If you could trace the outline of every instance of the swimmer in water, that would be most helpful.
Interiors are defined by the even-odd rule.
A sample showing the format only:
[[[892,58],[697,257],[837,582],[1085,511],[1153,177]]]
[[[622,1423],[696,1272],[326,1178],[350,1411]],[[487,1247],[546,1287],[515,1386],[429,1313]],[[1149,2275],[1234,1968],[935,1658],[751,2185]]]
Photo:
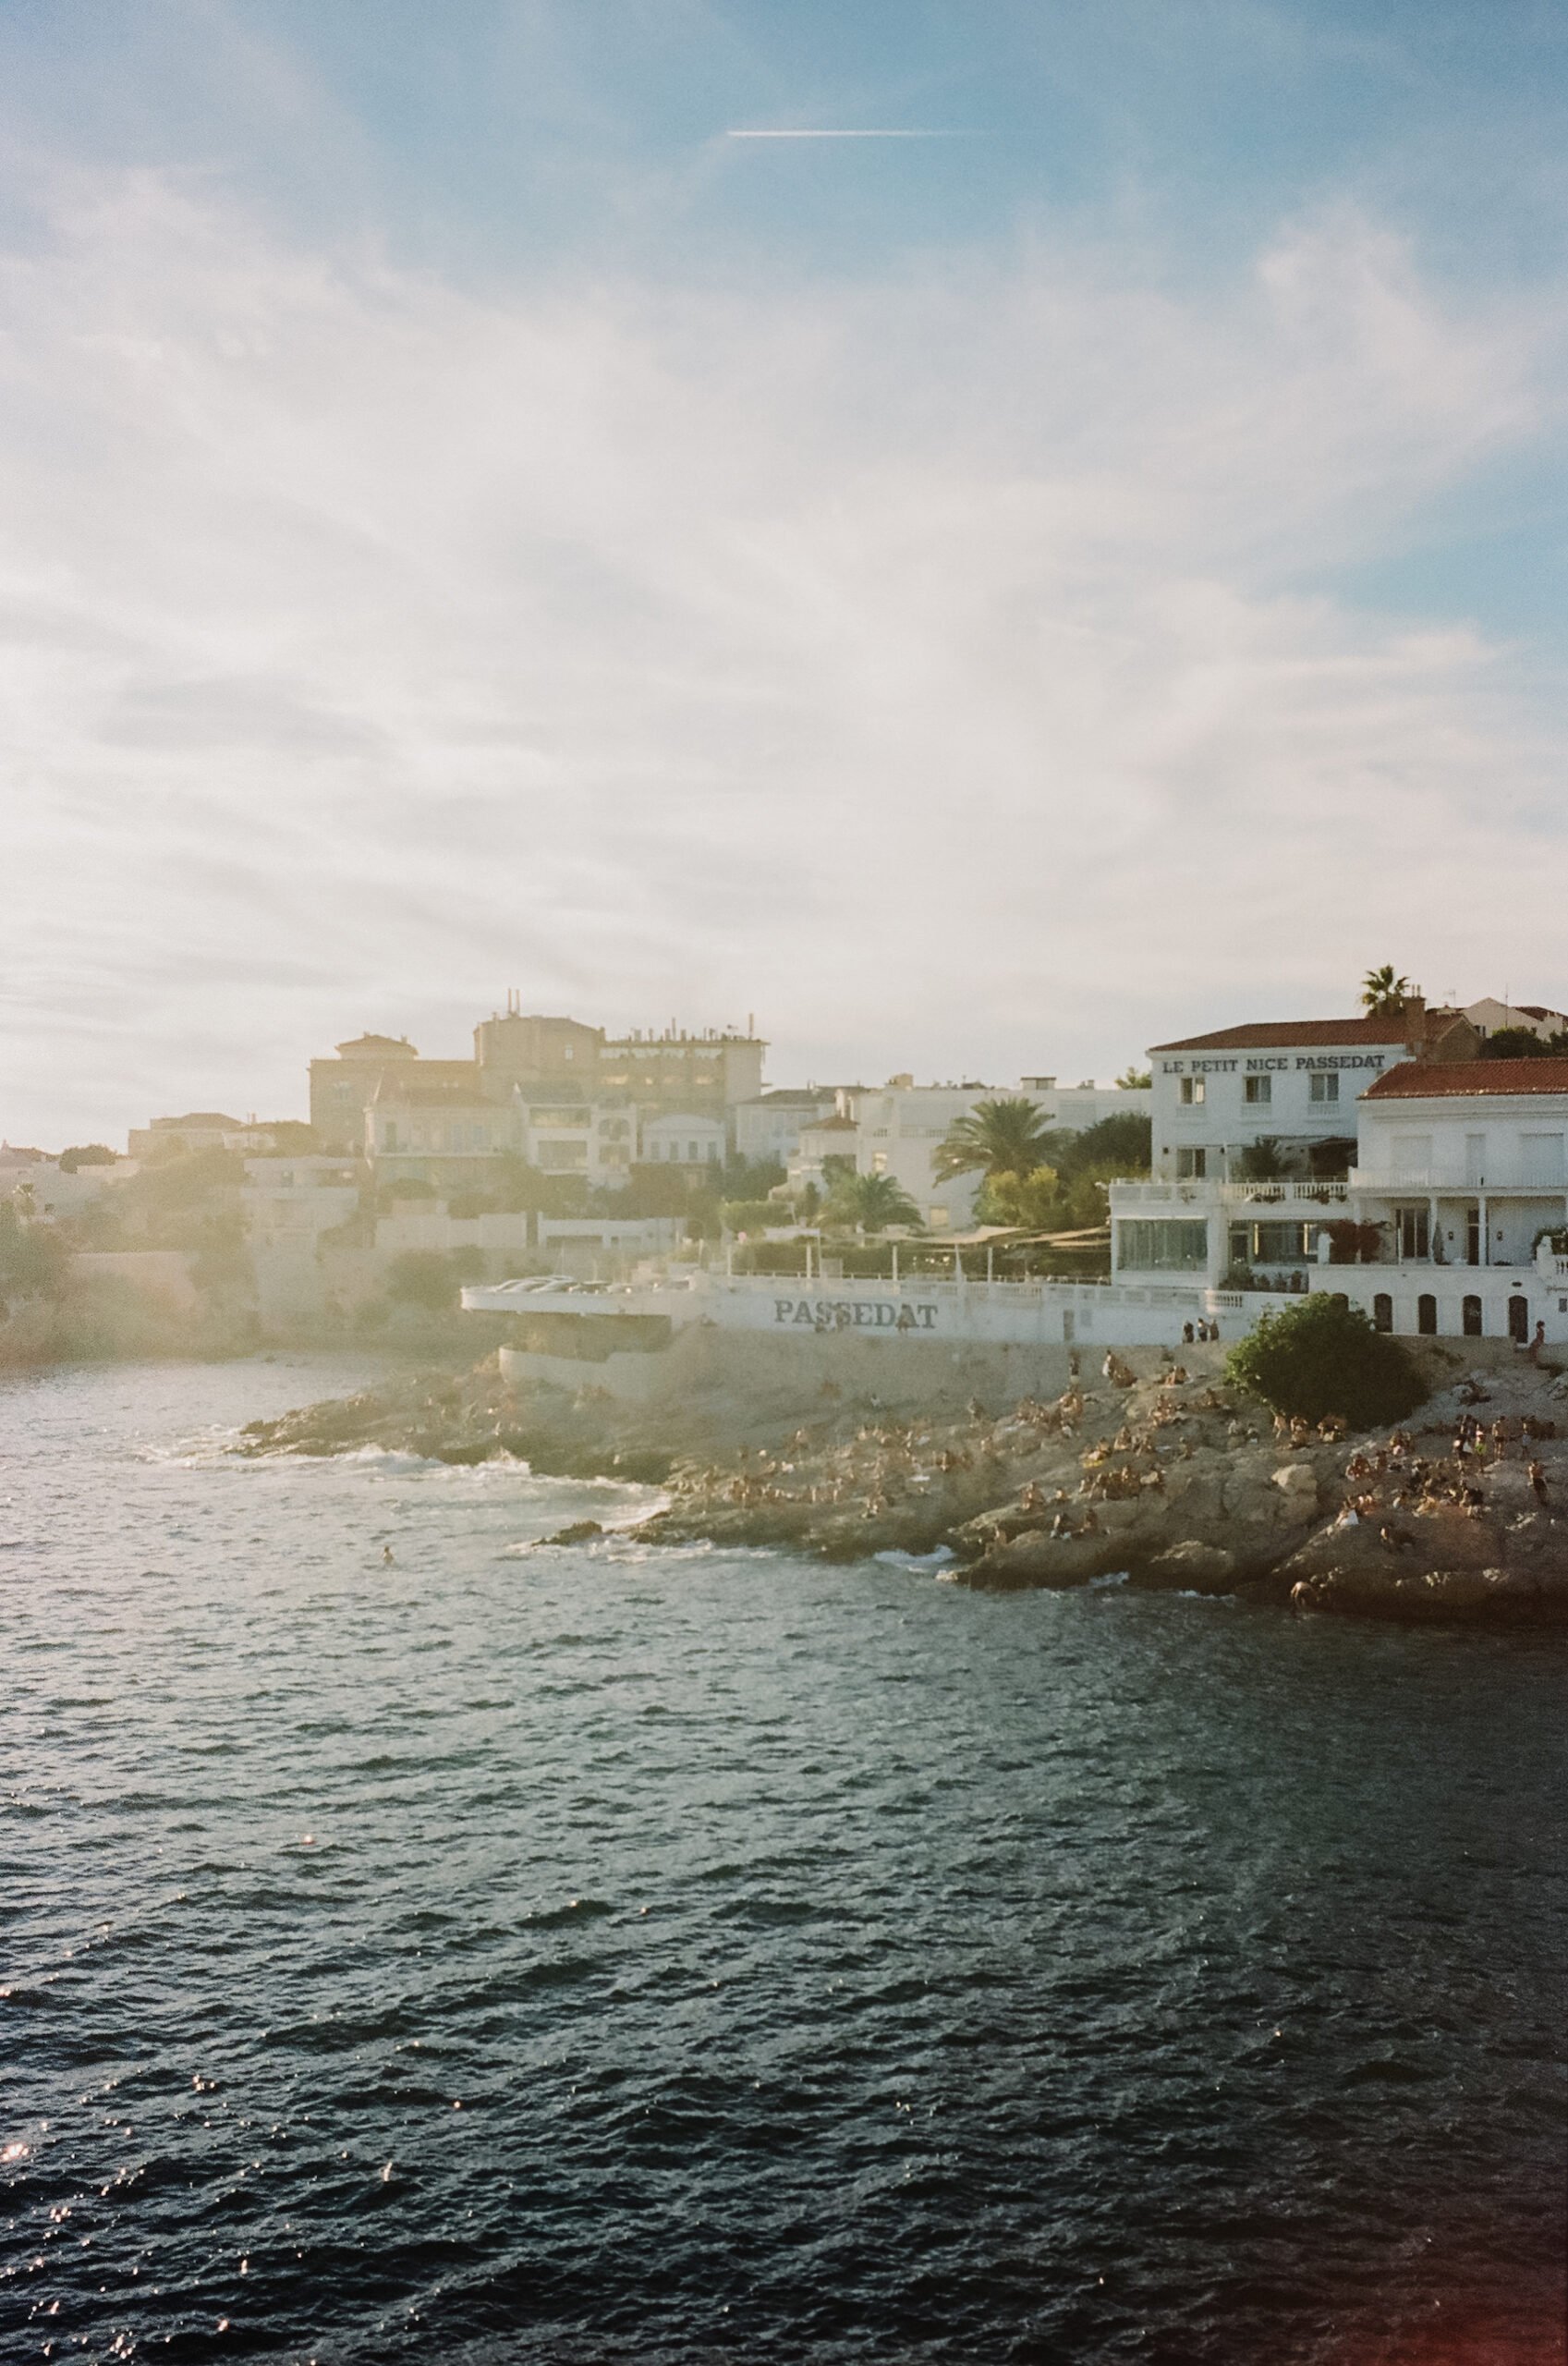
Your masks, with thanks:
[[[388,1566],[393,1565],[395,1557],[392,1546],[388,1543],[383,1545],[382,1557],[383,1565]]]

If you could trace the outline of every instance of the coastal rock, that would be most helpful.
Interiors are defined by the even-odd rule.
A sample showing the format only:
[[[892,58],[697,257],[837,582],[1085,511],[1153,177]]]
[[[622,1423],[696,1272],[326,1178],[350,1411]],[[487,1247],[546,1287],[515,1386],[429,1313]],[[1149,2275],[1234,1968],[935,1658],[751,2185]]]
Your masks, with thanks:
[[[1239,1567],[1235,1554],[1222,1547],[1190,1537],[1156,1554],[1138,1575],[1138,1582],[1147,1587],[1203,1593],[1221,1593],[1230,1591],[1237,1579]]]
[[[1488,1373],[1487,1439],[1455,1458],[1454,1422],[1475,1399],[1468,1383],[1448,1379],[1418,1431],[1283,1447],[1267,1417],[1221,1391],[1209,1372],[1178,1384],[1154,1372],[1127,1389],[1072,1389],[1047,1405],[1027,1397],[1009,1412],[942,1403],[890,1409],[870,1395],[745,1397],[642,1409],[541,1383],[509,1390],[492,1360],[464,1374],[415,1372],[374,1391],[251,1427],[237,1452],[321,1455],[375,1445],[465,1462],[504,1454],[548,1474],[635,1478],[666,1485],[668,1501],[639,1531],[648,1541],[789,1549],[847,1564],[890,1549],[922,1555],[947,1547],[953,1579],[980,1590],[1066,1589],[1124,1572],[1135,1586],[1185,1592],[1223,1592],[1326,1615],[1477,1624],[1568,1621],[1568,1437],[1558,1441],[1546,1373],[1522,1365]],[[595,1532],[590,1521],[558,1532],[557,1543]]]
[[[958,1572],[959,1582],[981,1591],[1069,1590],[1083,1586],[1095,1577],[1117,1572],[1125,1565],[1126,1552],[1114,1539],[1099,1534],[1056,1537],[1045,1533],[1021,1536],[995,1544],[978,1559]]]
[[[1311,1519],[1318,1508],[1319,1488],[1317,1474],[1309,1463],[1296,1462],[1275,1470],[1271,1475],[1271,1483],[1284,1498],[1289,1517],[1304,1520]]]

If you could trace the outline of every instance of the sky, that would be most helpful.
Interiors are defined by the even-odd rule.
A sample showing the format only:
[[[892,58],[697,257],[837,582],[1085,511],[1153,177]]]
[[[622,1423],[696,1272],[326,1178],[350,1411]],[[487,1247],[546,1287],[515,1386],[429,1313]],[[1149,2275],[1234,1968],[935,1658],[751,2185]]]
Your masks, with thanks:
[[[0,1135],[55,1149],[191,1108],[303,1115],[307,1060],[369,1028],[453,1057],[505,995],[609,1027],[758,1025],[773,1082],[1113,1075],[1149,1043],[1236,1020],[1350,1012],[1363,971],[1387,959],[1428,991],[1568,1005],[1568,13],[1527,0],[8,0],[0,12]]]

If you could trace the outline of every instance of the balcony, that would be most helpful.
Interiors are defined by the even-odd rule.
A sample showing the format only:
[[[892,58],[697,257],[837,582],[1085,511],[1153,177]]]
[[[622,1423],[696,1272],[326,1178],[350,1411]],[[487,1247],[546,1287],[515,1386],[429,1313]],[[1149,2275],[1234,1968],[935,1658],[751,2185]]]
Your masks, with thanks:
[[[1551,1175],[1527,1175],[1514,1168],[1489,1169],[1483,1177],[1465,1177],[1455,1169],[1398,1169],[1384,1172],[1356,1166],[1350,1171],[1350,1189],[1391,1197],[1416,1192],[1435,1196],[1475,1198],[1504,1193],[1556,1198],[1568,1191],[1568,1172],[1561,1168]]]
[[[1223,1180],[1209,1178],[1166,1180],[1137,1178],[1112,1182],[1112,1205],[1118,1214],[1142,1207],[1188,1206],[1205,1208],[1263,1205],[1298,1210],[1307,1217],[1345,1203],[1349,1188],[1345,1182],[1296,1178],[1270,1181]]]

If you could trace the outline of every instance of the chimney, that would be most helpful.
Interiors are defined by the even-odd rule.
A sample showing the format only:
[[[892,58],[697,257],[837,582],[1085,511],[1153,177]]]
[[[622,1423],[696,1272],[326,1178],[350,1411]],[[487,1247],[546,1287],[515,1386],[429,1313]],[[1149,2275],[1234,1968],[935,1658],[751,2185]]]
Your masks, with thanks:
[[[1405,1050],[1411,1058],[1420,1060],[1424,1055],[1427,1039],[1426,1001],[1423,994],[1417,992],[1407,996],[1403,1005],[1405,1033]]]

